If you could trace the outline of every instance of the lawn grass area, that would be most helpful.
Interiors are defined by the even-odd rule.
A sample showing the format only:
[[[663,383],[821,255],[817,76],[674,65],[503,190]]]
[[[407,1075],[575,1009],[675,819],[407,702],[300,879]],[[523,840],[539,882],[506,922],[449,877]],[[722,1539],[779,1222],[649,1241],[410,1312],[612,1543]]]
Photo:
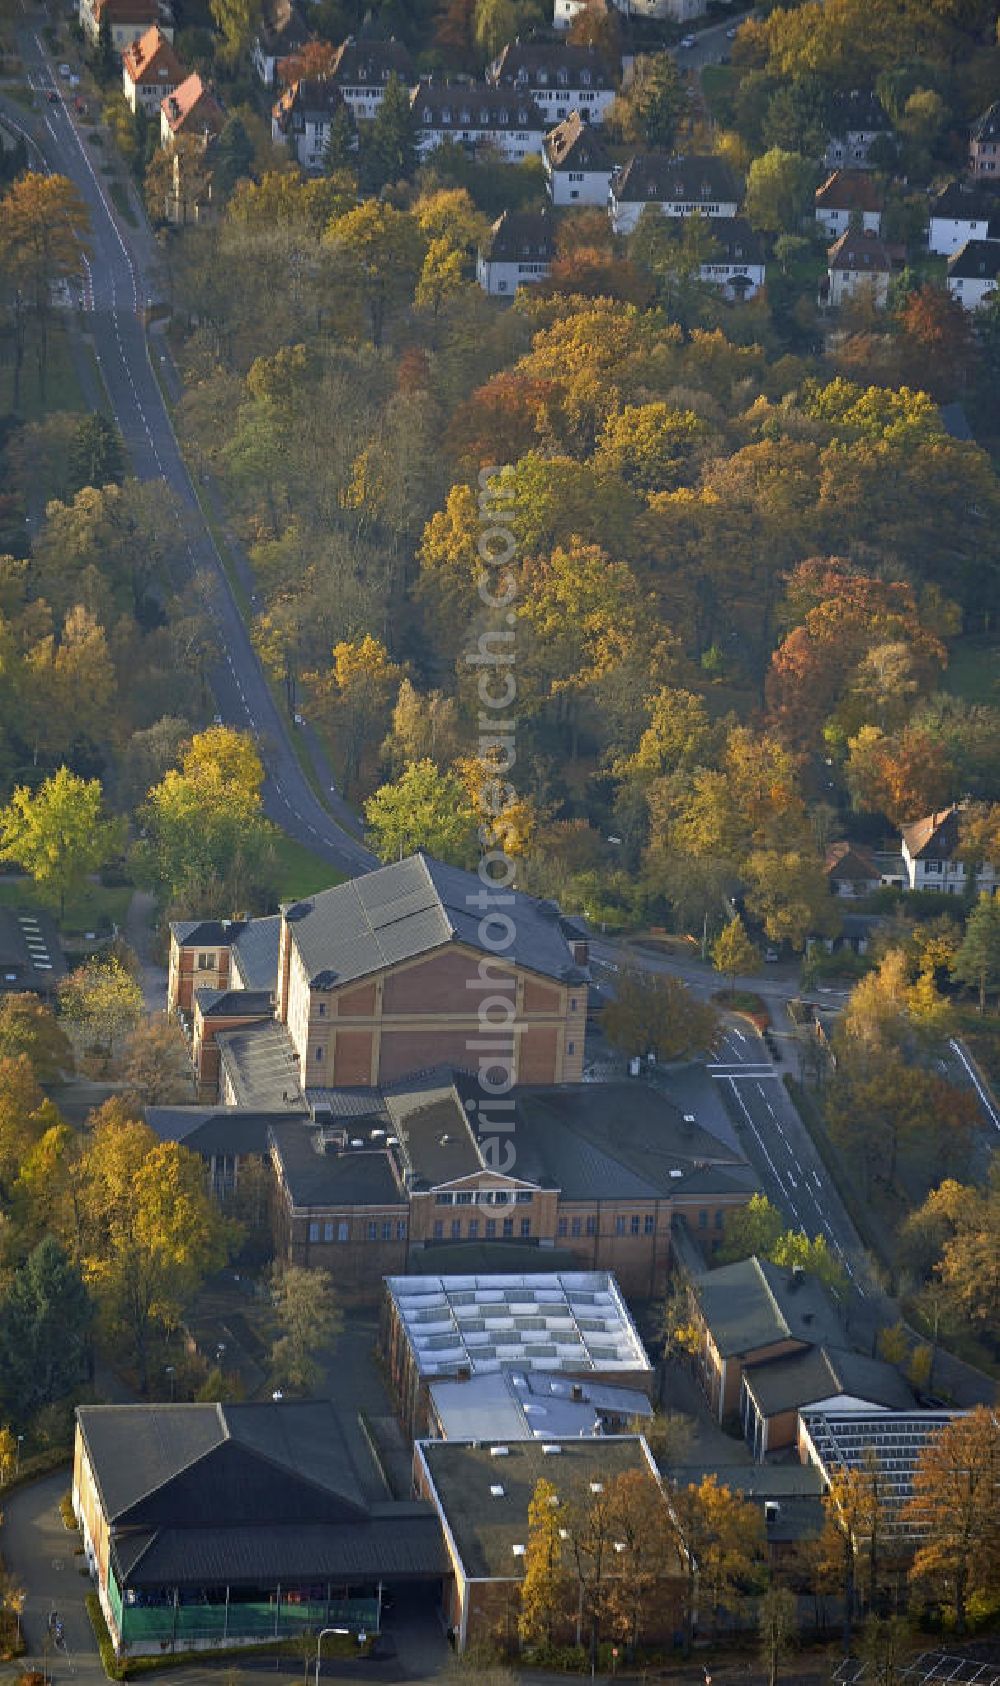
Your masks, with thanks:
[[[55,411],[65,411],[83,414],[89,409],[77,381],[68,335],[63,325],[57,319],[50,328],[48,364],[44,399],[39,386],[33,335],[29,332],[24,365],[22,371],[20,400],[17,415],[25,421],[38,420]],[[9,362],[0,365],[0,413],[11,412],[13,408],[13,369]]]
[[[718,121],[729,121],[732,98],[738,83],[737,73],[732,65],[711,64],[704,67],[701,74],[701,82],[704,98],[712,116]]]
[[[1000,644],[986,636],[973,636],[957,640],[949,652],[949,663],[942,678],[943,689],[970,702],[1000,702]]]
[[[330,863],[289,836],[282,834],[276,846],[278,869],[278,896],[283,901],[303,898],[343,881],[344,875],[337,872]]]
[[[123,926],[134,888],[130,885],[108,887],[92,882],[78,895],[67,902],[64,916],[60,918],[56,909],[50,909],[65,937],[80,937],[87,931],[106,931],[113,925]],[[34,910],[43,905],[36,896],[29,879],[0,882],[0,906]]]

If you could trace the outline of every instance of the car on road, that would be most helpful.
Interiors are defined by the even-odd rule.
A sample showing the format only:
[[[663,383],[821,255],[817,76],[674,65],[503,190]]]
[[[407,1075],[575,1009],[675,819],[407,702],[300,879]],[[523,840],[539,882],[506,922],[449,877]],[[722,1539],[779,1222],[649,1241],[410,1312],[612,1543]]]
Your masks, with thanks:
[[[213,717],[213,725],[220,728],[223,724],[223,718],[221,713],[215,713]]]
[[[65,80],[69,80],[72,74],[70,65],[67,63],[61,63],[58,68],[60,77]]]
[[[726,30],[726,39],[730,41],[734,40],[738,32],[738,26],[732,26]]]
[[[780,960],[780,954],[777,948],[769,947],[765,950],[764,957],[765,962],[769,964],[777,964]]]
[[[694,47],[696,43],[694,35],[686,35],[681,40],[679,44],[681,48],[686,50]]]
[[[47,99],[49,103],[59,103],[60,96],[57,90],[53,88],[47,91]]]

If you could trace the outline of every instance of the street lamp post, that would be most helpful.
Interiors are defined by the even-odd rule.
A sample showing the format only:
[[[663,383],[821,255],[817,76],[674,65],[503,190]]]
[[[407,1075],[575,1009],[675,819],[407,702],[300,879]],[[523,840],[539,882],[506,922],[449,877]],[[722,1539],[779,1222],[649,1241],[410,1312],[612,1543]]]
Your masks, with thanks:
[[[344,1636],[349,1633],[351,1629],[339,1627],[326,1627],[321,1629],[317,1637],[317,1648],[315,1668],[315,1686],[319,1686],[321,1655],[321,1645],[323,1637],[327,1635],[337,1635]]]
[[[16,1444],[15,1471],[15,1477],[19,1474],[20,1459],[21,1453],[21,1448],[24,1438],[24,1434],[18,1434]]]
[[[175,1399],[175,1366],[171,1365],[165,1366],[165,1372],[169,1379],[170,1393],[170,1402],[173,1403]]]

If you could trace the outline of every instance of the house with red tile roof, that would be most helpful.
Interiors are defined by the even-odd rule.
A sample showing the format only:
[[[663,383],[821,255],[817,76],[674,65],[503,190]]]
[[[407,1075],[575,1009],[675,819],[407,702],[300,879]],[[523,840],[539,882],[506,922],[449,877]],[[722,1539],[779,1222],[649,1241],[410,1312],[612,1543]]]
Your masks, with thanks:
[[[133,114],[140,108],[149,116],[158,110],[164,98],[173,93],[185,77],[185,71],[171,44],[158,25],[154,25],[126,48],[122,58],[124,96]]]
[[[211,139],[221,132],[225,119],[221,106],[212,91],[197,72],[190,75],[170,94],[161,102],[161,145],[167,147],[181,134]]]
[[[99,41],[102,24],[106,19],[110,31],[112,44],[117,53],[122,54],[136,38],[142,37],[153,25],[158,25],[167,39],[172,40],[174,31],[173,17],[169,7],[158,0],[79,0],[78,19],[89,47],[96,47]]]

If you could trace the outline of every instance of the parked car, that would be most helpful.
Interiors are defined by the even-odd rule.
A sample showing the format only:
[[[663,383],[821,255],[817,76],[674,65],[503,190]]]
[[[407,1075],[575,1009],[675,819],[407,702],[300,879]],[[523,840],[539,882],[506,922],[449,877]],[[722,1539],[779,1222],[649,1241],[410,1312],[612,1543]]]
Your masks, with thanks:
[[[726,39],[731,41],[735,39],[738,32],[738,26],[731,26],[726,32]]]
[[[695,37],[692,35],[687,35],[682,38],[679,44],[682,49],[689,49],[695,47]]]
[[[58,103],[60,98],[58,91],[55,89],[50,89],[47,94],[47,99],[49,103]]]
[[[764,959],[766,963],[771,964],[778,963],[780,959],[780,954],[777,948],[769,947],[765,950]]]
[[[58,68],[60,77],[65,80],[69,80],[71,76],[71,66],[67,63],[61,63]]]

